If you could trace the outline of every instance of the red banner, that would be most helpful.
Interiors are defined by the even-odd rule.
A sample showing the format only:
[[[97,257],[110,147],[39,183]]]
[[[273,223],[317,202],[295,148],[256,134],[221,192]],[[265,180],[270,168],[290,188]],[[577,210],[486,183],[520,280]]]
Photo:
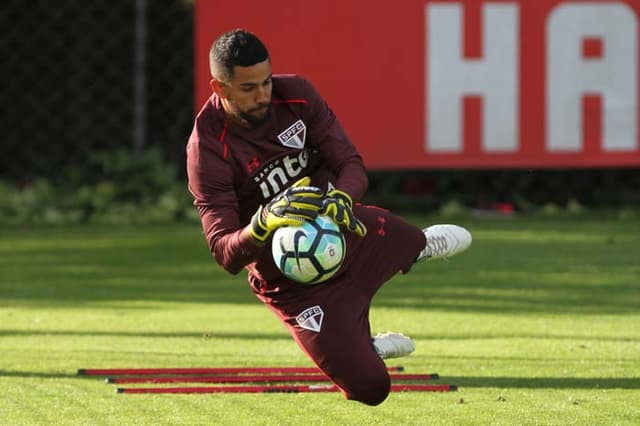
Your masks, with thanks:
[[[295,73],[308,77],[331,105],[371,169],[414,168],[628,167],[640,165],[640,76],[640,3],[636,0],[565,1],[559,0],[481,0],[451,1],[447,0],[361,1],[326,0],[313,2],[290,0],[227,2],[215,0],[199,0],[196,5],[196,99],[199,107],[209,95],[208,51],[214,39],[223,32],[240,26],[258,34],[270,50],[274,73]]]

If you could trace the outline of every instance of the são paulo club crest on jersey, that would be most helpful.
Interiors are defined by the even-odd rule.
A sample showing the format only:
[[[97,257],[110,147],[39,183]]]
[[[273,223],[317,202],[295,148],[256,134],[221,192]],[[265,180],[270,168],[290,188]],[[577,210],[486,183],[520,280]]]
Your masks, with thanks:
[[[324,313],[320,306],[317,305],[306,309],[296,317],[296,321],[302,328],[319,333],[321,329]]]
[[[298,120],[285,130],[278,135],[278,138],[281,144],[287,147],[301,149],[305,146],[306,132],[306,127],[302,120]]]

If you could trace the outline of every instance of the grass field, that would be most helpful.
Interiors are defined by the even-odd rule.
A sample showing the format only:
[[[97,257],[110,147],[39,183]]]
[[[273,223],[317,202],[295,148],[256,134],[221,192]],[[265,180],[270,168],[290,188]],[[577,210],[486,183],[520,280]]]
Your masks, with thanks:
[[[311,366],[275,317],[250,294],[244,274],[233,278],[219,269],[210,258],[198,225],[188,224],[165,227],[92,227],[0,229],[0,424],[15,425],[216,425],[337,425],[636,425],[640,423],[640,221],[631,219],[620,222],[597,219],[517,219],[461,221],[473,231],[475,241],[470,251],[455,259],[418,265],[406,276],[398,276],[384,287],[374,301],[371,318],[374,331],[398,330],[415,338],[417,349],[413,355],[389,364],[403,364],[410,373],[440,373],[442,383],[458,384],[457,393],[393,393],[383,405],[373,408],[344,400],[340,394],[122,395],[98,378],[77,378],[77,368],[259,366]],[[413,222],[424,226],[427,220],[412,218]]]

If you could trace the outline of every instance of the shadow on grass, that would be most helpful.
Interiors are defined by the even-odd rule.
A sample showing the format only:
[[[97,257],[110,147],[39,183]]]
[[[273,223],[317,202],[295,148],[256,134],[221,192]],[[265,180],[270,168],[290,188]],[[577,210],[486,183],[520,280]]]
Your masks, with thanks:
[[[40,330],[0,329],[0,337],[56,336],[95,337],[175,338],[229,339],[272,340],[290,340],[290,335],[284,330],[280,333],[250,333],[209,331],[197,332],[156,332],[109,330]],[[412,339],[433,341],[442,340],[460,340],[525,339],[566,340],[608,342],[633,342],[640,343],[640,338],[621,336],[554,334],[537,334],[533,333],[505,334],[496,333],[492,334],[464,334],[428,335],[417,333],[412,333]]]
[[[475,377],[453,376],[440,376],[441,382],[459,385],[460,389],[469,388],[502,388],[515,389],[513,388],[548,389],[640,389],[640,378],[607,378],[589,377],[585,378],[567,377],[530,378],[522,377]]]
[[[0,337],[48,336],[100,337],[116,337],[149,338],[191,338],[210,339],[275,340],[291,340],[290,336],[284,330],[281,334],[275,333],[247,333],[213,332],[166,332],[114,331],[97,331],[91,330],[87,331],[69,330],[9,330],[5,329],[0,331]]]
[[[436,335],[438,334],[422,334],[417,332],[411,333],[411,337],[416,340],[436,341],[441,340],[447,341],[452,340],[482,340],[505,339],[526,339],[563,340],[589,341],[604,342],[631,342],[640,343],[640,338],[627,336],[593,335],[557,333],[549,334],[524,332],[518,333],[495,333],[483,334],[475,333],[471,334],[467,333],[460,334],[450,333],[447,330],[446,334]],[[2,331],[0,331],[0,336],[2,335]]]
[[[61,373],[39,372],[24,371],[10,370],[0,370],[0,377],[32,378],[43,379],[55,379],[74,378],[78,377],[76,373],[73,374],[69,373]]]

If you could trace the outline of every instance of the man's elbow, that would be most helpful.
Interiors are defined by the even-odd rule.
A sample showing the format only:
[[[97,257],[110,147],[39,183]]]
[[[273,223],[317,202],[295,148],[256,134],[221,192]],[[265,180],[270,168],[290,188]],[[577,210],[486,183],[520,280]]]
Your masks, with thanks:
[[[229,244],[229,241],[223,241],[219,240],[215,243],[210,243],[210,249],[213,256],[216,261],[224,270],[233,275],[236,275],[244,269],[249,264],[255,260],[256,254],[250,245],[246,244],[243,245]]]
[[[237,275],[243,269],[245,265],[241,264],[235,259],[223,250],[218,250],[215,245],[211,246],[210,244],[210,250],[213,257],[218,265],[224,269],[224,270],[232,275]]]
[[[244,269],[244,265],[237,265],[230,263],[224,263],[226,264],[221,264],[221,266],[224,270],[232,275],[236,275]]]

